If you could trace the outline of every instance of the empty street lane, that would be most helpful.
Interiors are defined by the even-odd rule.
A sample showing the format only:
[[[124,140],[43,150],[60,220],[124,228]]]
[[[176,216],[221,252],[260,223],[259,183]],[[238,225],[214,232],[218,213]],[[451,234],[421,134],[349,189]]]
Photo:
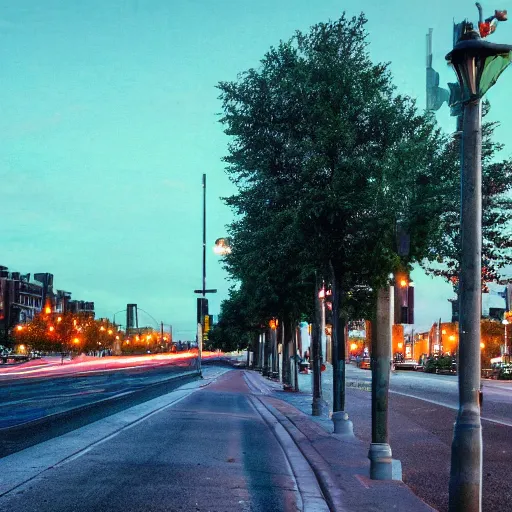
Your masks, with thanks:
[[[303,498],[280,442],[253,402],[242,371],[229,371],[208,385],[198,389],[198,383],[188,383],[189,392],[171,404],[160,408],[101,440],[88,445],[84,440],[88,430],[79,429],[69,434],[80,447],[70,457],[63,453],[48,468],[43,468],[28,481],[22,478],[16,488],[4,487],[0,502],[0,510],[14,512],[127,511],[197,511],[226,510],[291,511],[302,510]],[[29,468],[39,453],[56,453],[60,439],[56,438],[0,460],[4,472],[11,466],[23,475],[23,463]],[[321,506],[317,510],[328,510]]]

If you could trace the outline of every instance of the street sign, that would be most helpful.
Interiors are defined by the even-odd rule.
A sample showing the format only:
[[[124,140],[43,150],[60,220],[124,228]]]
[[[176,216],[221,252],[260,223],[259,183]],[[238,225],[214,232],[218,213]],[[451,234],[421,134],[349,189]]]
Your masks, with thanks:
[[[217,291],[217,289],[207,289],[203,290],[202,289],[198,290],[194,290],[194,293],[202,294],[205,293],[216,293]]]

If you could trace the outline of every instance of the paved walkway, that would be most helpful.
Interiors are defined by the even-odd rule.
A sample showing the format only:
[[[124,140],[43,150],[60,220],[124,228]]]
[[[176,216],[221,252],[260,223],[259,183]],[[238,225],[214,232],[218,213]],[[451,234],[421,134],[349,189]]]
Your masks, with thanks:
[[[330,419],[329,402],[330,398],[328,385],[332,382],[332,369],[328,366],[322,376],[323,384],[326,388],[323,399],[327,399],[324,415],[315,418],[311,414],[312,397],[311,392],[311,375],[301,375],[299,379],[299,387],[304,390],[297,393],[284,391],[281,384],[264,377],[257,371],[246,371],[247,377],[257,394],[258,398],[278,420],[288,432],[310,464],[317,477],[327,502],[332,510],[338,512],[384,512],[391,511],[414,512],[425,512],[435,510],[420,499],[401,481],[377,481],[369,479],[370,463],[368,457],[368,447],[355,437],[340,436],[333,433],[333,425]],[[370,375],[361,370],[353,369],[347,379],[347,385],[367,386]]]

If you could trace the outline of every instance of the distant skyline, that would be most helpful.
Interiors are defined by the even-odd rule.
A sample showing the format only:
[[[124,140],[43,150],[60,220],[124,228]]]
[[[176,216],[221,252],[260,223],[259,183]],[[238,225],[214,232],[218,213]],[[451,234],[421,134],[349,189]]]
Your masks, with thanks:
[[[452,22],[468,17],[476,22],[477,12],[473,2],[460,0],[423,2],[418,5],[402,0],[355,2],[293,0],[91,0],[82,3],[59,0],[0,0],[0,108],[0,173],[2,216],[0,228],[0,264],[21,272],[52,272],[56,288],[72,291],[74,299],[94,301],[98,317],[109,317],[133,302],[167,325],[172,323],[175,339],[194,339],[197,296],[192,291],[202,286],[202,174],[207,173],[207,287],[219,289],[217,294],[209,296],[211,313],[217,314],[230,286],[219,259],[212,250],[215,239],[224,235],[232,214],[219,198],[236,192],[223,170],[229,140],[218,121],[221,107],[217,82],[236,80],[237,74],[257,65],[271,46],[290,38],[296,29],[307,31],[312,24],[338,18],[344,8],[350,17],[364,10],[369,20],[369,51],[374,62],[389,62],[398,91],[416,98],[420,109],[425,105],[425,38],[429,28],[433,28],[433,67],[439,72],[442,86],[456,77],[443,58],[452,46]],[[416,285],[416,323],[421,326],[450,316],[451,285],[417,271],[412,274]],[[502,122],[496,136],[506,144],[503,157],[511,155],[512,107],[508,98],[512,80],[510,68],[488,94],[492,109],[489,118]],[[512,44],[512,22],[501,23],[491,41]],[[444,131],[453,132],[455,123],[445,104],[436,115]],[[485,16],[506,5],[483,4]]]

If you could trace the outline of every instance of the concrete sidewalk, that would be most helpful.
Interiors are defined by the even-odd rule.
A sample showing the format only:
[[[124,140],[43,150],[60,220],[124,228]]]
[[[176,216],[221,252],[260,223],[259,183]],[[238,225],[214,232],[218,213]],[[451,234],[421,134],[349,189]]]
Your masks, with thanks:
[[[313,469],[327,502],[332,510],[338,512],[384,512],[391,511],[414,512],[430,512],[435,510],[420,499],[403,482],[390,480],[384,481],[377,481],[369,479],[370,469],[370,462],[368,458],[368,447],[355,437],[343,437],[333,433],[333,426],[327,406],[323,416],[315,417],[311,415],[312,396],[310,392],[284,392],[281,384],[264,377],[256,371],[246,371],[246,375],[253,387],[258,392],[257,397],[285,428]]]

